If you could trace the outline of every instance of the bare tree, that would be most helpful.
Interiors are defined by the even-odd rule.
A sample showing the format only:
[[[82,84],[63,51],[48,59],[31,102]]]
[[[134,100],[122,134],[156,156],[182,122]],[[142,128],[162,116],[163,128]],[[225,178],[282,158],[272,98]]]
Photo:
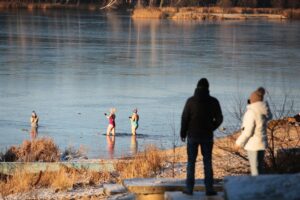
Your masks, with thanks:
[[[175,177],[175,165],[177,158],[176,149],[178,145],[178,137],[179,139],[177,132],[174,119],[174,115],[173,113],[171,119],[173,120],[171,121],[170,126],[172,133],[172,150],[173,152],[171,164],[172,166],[172,177]]]

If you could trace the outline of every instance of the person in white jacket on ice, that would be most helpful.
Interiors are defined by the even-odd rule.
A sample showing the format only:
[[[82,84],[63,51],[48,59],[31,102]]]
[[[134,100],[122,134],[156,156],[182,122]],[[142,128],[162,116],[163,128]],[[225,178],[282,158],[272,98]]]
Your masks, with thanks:
[[[236,141],[236,147],[243,147],[247,152],[250,165],[251,175],[255,176],[263,173],[264,163],[264,152],[268,145],[267,140],[267,123],[272,117],[272,115],[269,108],[268,103],[263,101],[265,90],[263,87],[260,87],[250,95],[250,101],[246,111],[243,118],[243,121],[241,130],[241,134]]]

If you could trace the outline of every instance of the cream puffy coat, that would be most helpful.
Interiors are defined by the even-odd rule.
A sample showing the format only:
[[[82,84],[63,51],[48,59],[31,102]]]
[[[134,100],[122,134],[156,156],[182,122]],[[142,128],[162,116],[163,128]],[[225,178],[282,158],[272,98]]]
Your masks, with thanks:
[[[271,119],[272,115],[269,108],[268,103],[260,101],[251,104],[247,106],[247,109],[245,113],[243,118],[242,131],[236,142],[238,146],[244,147],[245,150],[250,151],[257,151],[266,149],[268,145],[267,142],[267,136],[266,132],[267,126],[267,121]]]

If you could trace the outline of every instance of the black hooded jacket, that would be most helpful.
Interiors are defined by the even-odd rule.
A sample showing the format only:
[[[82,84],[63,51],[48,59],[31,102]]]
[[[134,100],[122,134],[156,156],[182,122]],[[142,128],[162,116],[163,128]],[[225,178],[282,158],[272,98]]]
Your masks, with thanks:
[[[194,96],[190,97],[187,101],[184,108],[182,115],[181,130],[180,134],[181,138],[186,138],[188,135],[188,138],[194,139],[198,141],[213,141],[213,131],[217,129],[223,121],[223,117],[220,105],[217,99],[209,95],[209,90],[205,88],[196,88]]]

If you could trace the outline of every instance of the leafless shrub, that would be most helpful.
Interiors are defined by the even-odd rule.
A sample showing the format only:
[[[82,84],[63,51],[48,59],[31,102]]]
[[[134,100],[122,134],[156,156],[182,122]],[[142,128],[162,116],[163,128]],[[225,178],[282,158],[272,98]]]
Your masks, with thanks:
[[[268,128],[268,139],[269,145],[266,151],[265,162],[266,160],[266,171],[272,173],[291,173],[300,171],[300,161],[299,157],[300,153],[299,154],[300,147],[299,142],[300,144],[300,128],[289,124],[287,117],[282,119],[276,120],[270,122]]]
[[[246,110],[247,103],[246,98],[241,97],[243,96],[238,96],[233,99],[233,105],[234,105],[231,112],[229,112],[233,119],[237,120],[240,124],[242,121],[243,117]]]
[[[81,145],[79,149],[77,149],[74,147],[73,146],[69,146],[69,147],[65,149],[61,156],[61,160],[65,161],[69,161],[74,159],[78,159],[82,158],[84,159],[88,158],[86,156],[86,149],[82,146]]]
[[[171,121],[170,126],[172,134],[172,141],[171,139],[172,145],[172,154],[171,163],[172,173],[172,177],[175,177],[175,165],[178,159],[178,156],[176,150],[177,147],[179,142],[178,139],[178,135],[175,124],[174,117],[174,113],[171,118],[172,119],[172,123]]]
[[[269,173],[291,173],[300,171],[300,161],[299,157],[300,139],[300,128],[293,125],[290,125],[288,116],[295,112],[294,109],[294,101],[287,96],[289,95],[284,95],[280,103],[272,101],[274,100],[267,93],[266,98],[267,102],[270,102],[271,111],[272,111],[274,119],[268,123],[267,133],[268,137],[268,147],[265,154],[266,172]],[[227,153],[228,162],[223,165],[224,170],[231,174],[246,172],[246,170],[242,168],[248,168],[247,155],[245,151],[240,149],[238,150],[233,147],[240,131],[236,131],[235,133],[230,135],[228,132],[223,131],[223,134],[227,137],[220,142],[216,143],[216,147]],[[238,121],[242,122],[242,117],[244,113],[246,105],[245,101],[238,97],[236,100],[235,106],[232,110],[232,117]]]

